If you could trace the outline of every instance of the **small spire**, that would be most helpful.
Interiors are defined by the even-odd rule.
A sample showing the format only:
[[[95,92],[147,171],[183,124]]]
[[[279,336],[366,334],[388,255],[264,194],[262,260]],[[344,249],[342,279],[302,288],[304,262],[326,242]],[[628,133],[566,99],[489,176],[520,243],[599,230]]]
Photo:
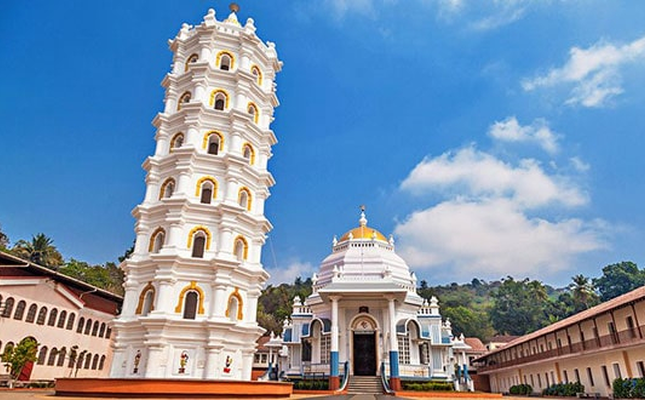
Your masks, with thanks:
[[[240,8],[238,4],[233,2],[229,6],[230,11],[234,13],[235,13],[239,12]]]
[[[236,13],[237,12],[239,11],[239,6],[235,3],[230,3],[232,4],[228,7],[231,11],[231,12],[228,17],[224,20],[224,22],[229,23],[240,26]]]
[[[363,205],[360,206],[361,212],[361,216],[359,220],[359,224],[362,228],[363,227],[367,225],[367,220],[365,215],[365,211],[366,207]]]

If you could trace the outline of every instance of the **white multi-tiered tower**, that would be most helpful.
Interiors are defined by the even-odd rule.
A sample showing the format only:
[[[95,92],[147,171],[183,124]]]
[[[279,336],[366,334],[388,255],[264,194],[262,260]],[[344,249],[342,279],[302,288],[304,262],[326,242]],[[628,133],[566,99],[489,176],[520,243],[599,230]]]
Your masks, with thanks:
[[[269,126],[273,119],[273,110],[278,104],[274,79],[281,66],[273,43],[263,43],[256,35],[252,18],[242,27],[236,16],[237,7],[233,5],[231,14],[224,21],[218,21],[212,8],[198,26],[183,25],[177,36],[169,44],[174,54],[172,70],[161,83],[166,88],[165,109],[154,120],[157,144],[155,154],[144,162],[147,190],[143,203],[132,212],[136,219],[136,244],[133,254],[123,265],[126,274],[124,307],[121,314],[114,322],[116,334],[111,377],[233,379],[250,380],[256,341],[263,331],[256,322],[257,300],[268,275],[261,265],[261,249],[271,225],[264,215],[264,203],[274,182],[266,167],[276,139]]]

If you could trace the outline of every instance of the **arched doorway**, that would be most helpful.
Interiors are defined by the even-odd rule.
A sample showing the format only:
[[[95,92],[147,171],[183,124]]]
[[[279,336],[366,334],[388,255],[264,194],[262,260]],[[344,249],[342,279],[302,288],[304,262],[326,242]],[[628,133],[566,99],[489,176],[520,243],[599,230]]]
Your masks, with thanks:
[[[377,331],[375,322],[369,316],[361,316],[356,319],[352,325],[352,341],[353,345],[352,358],[352,367],[354,375],[361,376],[376,376],[377,354]]]

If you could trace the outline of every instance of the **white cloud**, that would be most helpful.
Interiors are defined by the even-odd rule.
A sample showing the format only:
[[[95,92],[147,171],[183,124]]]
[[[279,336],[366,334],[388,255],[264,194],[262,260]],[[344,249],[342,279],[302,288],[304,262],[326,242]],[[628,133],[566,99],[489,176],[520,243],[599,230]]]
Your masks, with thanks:
[[[489,129],[488,134],[493,138],[500,141],[513,142],[535,142],[548,153],[553,154],[558,151],[557,135],[551,131],[546,121],[539,119],[534,121],[532,125],[525,126],[521,126],[515,117],[509,117],[503,121],[496,121]]]
[[[526,12],[526,8],[523,2],[506,0],[508,1],[496,1],[493,3],[497,6],[492,14],[478,20],[471,24],[471,27],[476,30],[485,31],[499,28],[500,27],[511,24],[522,18]]]
[[[331,9],[334,16],[337,20],[343,19],[348,13],[355,13],[364,16],[374,17],[375,13],[374,3],[373,0],[325,0],[325,4]]]
[[[582,253],[605,248],[601,233],[602,229],[597,223],[588,223],[574,218],[553,222],[539,218],[530,218],[510,200],[501,198],[482,201],[469,201],[451,200],[412,214],[395,228],[399,245],[397,250],[414,269],[433,269],[437,272],[448,270],[452,279],[468,279],[473,276],[495,279],[505,275],[542,277],[568,268],[572,259]]]
[[[589,164],[585,162],[578,157],[571,157],[570,161],[576,171],[581,172],[586,172],[591,168]]]
[[[567,62],[561,67],[552,69],[544,75],[522,81],[522,86],[527,92],[544,87],[553,87],[561,85],[573,85],[570,96],[566,101],[567,104],[579,104],[586,107],[600,107],[606,104],[612,98],[622,93],[620,68],[624,65],[645,60],[645,36],[623,46],[601,41],[586,49],[574,47],[570,50]]]
[[[458,192],[470,197],[483,198],[506,197],[525,208],[532,208],[555,204],[571,207],[585,204],[588,200],[586,195],[564,176],[549,176],[535,159],[523,159],[515,167],[487,153],[479,151],[472,147],[459,150],[455,153],[447,152],[436,158],[426,158],[415,167],[401,185],[401,189],[417,194],[423,194],[433,190],[448,193]]]
[[[267,268],[267,270],[271,276],[267,284],[277,285],[283,283],[293,283],[295,279],[299,276],[304,280],[312,275],[315,270],[313,265],[308,262],[302,262],[298,260],[293,260],[284,267],[272,268]]]

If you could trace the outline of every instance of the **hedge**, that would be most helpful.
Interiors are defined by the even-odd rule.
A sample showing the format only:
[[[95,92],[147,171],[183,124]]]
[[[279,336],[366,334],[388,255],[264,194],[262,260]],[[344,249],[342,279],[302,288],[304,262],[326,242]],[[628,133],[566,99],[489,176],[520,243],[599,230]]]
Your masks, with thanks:
[[[645,378],[628,378],[624,379],[618,378],[613,381],[612,389],[614,398],[645,398]]]
[[[328,380],[319,379],[311,380],[303,380],[295,381],[293,387],[294,389],[303,390],[329,390],[329,384]]]
[[[531,385],[527,384],[518,384],[520,385],[515,385],[510,387],[509,392],[510,394],[515,395],[529,395],[533,393],[533,389]]]
[[[432,382],[434,381],[426,382],[402,381],[402,386],[403,390],[412,391],[453,391],[454,387],[452,383],[448,382]]]
[[[571,382],[569,383],[561,383],[552,385],[547,388],[543,390],[542,394],[552,396],[575,396],[579,393],[585,393],[584,385],[578,382]]]

